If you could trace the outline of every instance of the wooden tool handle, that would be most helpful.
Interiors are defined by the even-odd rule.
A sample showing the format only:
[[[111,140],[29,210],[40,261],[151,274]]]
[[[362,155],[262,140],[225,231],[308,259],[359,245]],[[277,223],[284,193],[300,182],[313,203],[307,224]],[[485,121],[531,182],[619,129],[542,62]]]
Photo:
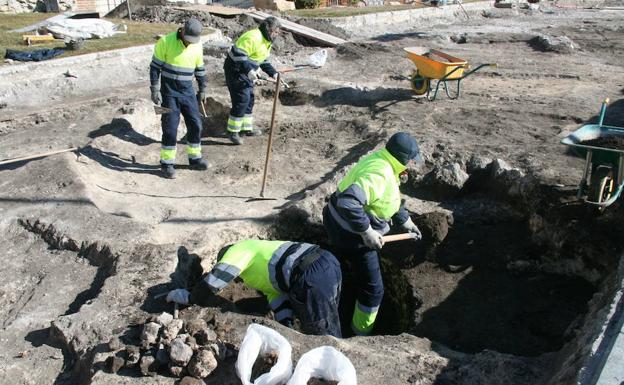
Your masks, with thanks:
[[[49,152],[41,153],[29,156],[11,159],[0,161],[0,165],[2,165],[14,163],[22,161],[28,160],[45,157],[57,154],[74,151],[78,150],[78,147],[73,147],[67,149],[51,151]]]
[[[416,239],[417,235],[418,234],[412,233],[401,233],[403,234],[399,234],[384,236],[382,238],[385,243],[403,240]]]

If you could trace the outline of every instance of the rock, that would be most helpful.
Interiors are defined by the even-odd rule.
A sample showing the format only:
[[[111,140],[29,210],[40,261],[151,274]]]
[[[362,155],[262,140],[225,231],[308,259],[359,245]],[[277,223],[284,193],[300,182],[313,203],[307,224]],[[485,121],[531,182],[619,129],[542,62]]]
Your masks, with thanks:
[[[193,354],[193,351],[190,346],[185,343],[185,338],[177,337],[172,342],[170,346],[169,354],[170,358],[174,365],[186,366],[190,360]]]
[[[490,164],[492,160],[486,157],[475,155],[473,154],[469,160],[466,165],[466,169],[469,175],[477,171],[479,171],[483,170]]]
[[[165,328],[163,334],[164,337],[169,340],[172,340],[177,337],[178,333],[182,329],[183,325],[183,321],[180,319],[173,319]]]
[[[131,367],[135,365],[139,362],[140,358],[140,350],[137,346],[133,346],[129,345],[130,346],[126,346],[126,355],[127,353],[126,367]]]
[[[212,351],[210,350],[200,350],[193,357],[190,362],[188,366],[188,370],[190,374],[194,377],[199,378],[205,378],[211,373],[215,370],[218,364]]]
[[[566,36],[560,36],[558,37],[546,35],[539,35],[531,40],[530,43],[536,48],[543,51],[549,52],[553,52],[565,54],[569,54],[573,52],[577,47],[575,43],[571,39]]]
[[[425,188],[431,193],[433,198],[437,200],[441,200],[453,197],[455,195],[461,190],[464,184],[469,177],[467,173],[463,170],[459,164],[455,163],[451,164],[448,164],[441,167],[437,167],[428,174],[424,176],[422,183]]]
[[[156,343],[158,335],[161,325],[157,323],[153,322],[149,322],[144,324],[142,332],[140,337],[141,341],[148,344],[152,344]]]
[[[180,385],[201,385],[205,383],[199,379],[193,377],[187,376],[180,381]]]
[[[140,360],[139,367],[140,365],[140,370],[143,376],[157,376],[157,365],[155,361],[155,357],[149,353],[143,355]]]
[[[120,339],[117,337],[115,336],[111,338],[108,343],[108,349],[111,353],[120,349],[122,345]]]
[[[190,335],[193,336],[199,332],[204,330],[208,328],[206,321],[200,318],[201,319],[195,319],[191,320],[186,323],[185,328],[186,332]]]
[[[190,346],[193,351],[195,351],[199,349],[199,347],[197,343],[195,338],[191,336],[188,336],[186,340],[186,343]]]
[[[162,313],[154,318],[154,322],[159,324],[163,326],[166,326],[170,324],[173,319],[173,315],[169,313],[165,312]]]
[[[496,159],[491,162],[489,166],[493,176],[497,177],[514,168],[511,166],[503,160],[501,159]]]
[[[203,345],[205,345],[212,342],[217,340],[217,335],[212,329],[208,328],[199,332],[195,335],[195,339],[196,339],[198,344]]]
[[[181,366],[170,366],[169,369],[170,374],[175,377],[182,377],[183,373],[184,375],[185,368]]]
[[[107,358],[106,362],[106,366],[110,372],[111,373],[116,373],[125,365],[125,361],[123,358],[115,356],[111,356]]]

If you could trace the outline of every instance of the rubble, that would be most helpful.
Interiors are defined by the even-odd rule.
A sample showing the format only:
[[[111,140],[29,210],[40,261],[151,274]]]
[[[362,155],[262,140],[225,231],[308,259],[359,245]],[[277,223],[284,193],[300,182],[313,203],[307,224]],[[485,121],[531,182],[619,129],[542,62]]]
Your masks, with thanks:
[[[212,351],[208,350],[199,350],[193,357],[190,362],[188,366],[189,373],[194,377],[199,378],[206,378],[217,366],[217,361]]]

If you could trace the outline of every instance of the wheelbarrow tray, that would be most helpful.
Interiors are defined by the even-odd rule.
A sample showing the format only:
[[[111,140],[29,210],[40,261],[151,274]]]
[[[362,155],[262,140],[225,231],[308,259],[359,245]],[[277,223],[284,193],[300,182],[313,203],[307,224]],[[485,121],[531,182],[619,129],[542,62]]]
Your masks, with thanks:
[[[447,80],[459,79],[463,76],[464,68],[467,68],[468,64],[464,59],[457,58],[440,51],[423,47],[406,47],[405,50],[409,59],[414,63],[418,70],[419,76],[434,79],[442,79],[446,77]]]
[[[592,162],[600,164],[609,164],[617,168],[619,165],[620,154],[624,154],[624,150],[593,146],[582,144],[584,142],[595,139],[613,136],[617,136],[624,137],[624,128],[594,124],[588,124],[581,127],[561,140],[561,143],[573,147],[576,154],[582,157],[586,157],[587,151],[591,149],[593,153],[592,156]]]

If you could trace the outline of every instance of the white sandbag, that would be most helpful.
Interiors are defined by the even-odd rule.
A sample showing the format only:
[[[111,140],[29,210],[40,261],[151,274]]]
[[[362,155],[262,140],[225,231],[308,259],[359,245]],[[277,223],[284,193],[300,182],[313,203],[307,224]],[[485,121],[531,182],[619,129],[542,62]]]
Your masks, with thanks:
[[[254,364],[259,355],[266,355],[273,352],[278,354],[278,358],[276,364],[271,368],[269,372],[261,375],[252,383],[255,385],[277,385],[286,384],[292,373],[292,364],[291,357],[292,349],[288,341],[279,333],[267,327],[257,324],[251,324],[248,328],[245,336],[241,344],[236,364],[236,372],[243,385],[250,385],[252,370]]]
[[[357,380],[355,368],[346,356],[336,349],[330,346],[322,346],[309,351],[300,357],[293,374],[287,385],[306,385],[310,378],[318,378],[330,381],[338,381],[338,385],[357,385]]]
[[[317,51],[309,57],[308,62],[308,64],[314,67],[323,67],[325,64],[327,57],[327,51],[326,49],[322,49]]]

